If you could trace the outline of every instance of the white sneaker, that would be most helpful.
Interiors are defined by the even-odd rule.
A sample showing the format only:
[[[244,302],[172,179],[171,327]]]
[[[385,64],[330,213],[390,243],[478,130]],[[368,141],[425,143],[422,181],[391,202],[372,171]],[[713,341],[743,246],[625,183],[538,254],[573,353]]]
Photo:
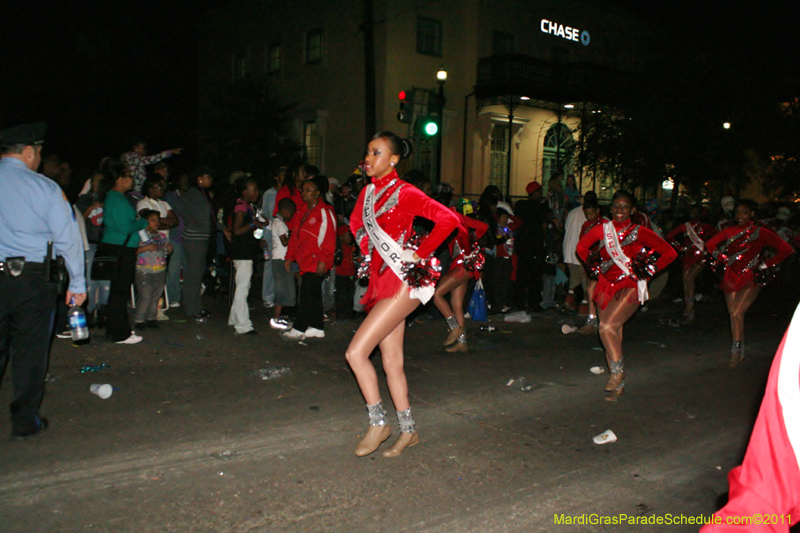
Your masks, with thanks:
[[[163,311],[162,309],[158,309],[157,316],[157,320],[160,321],[169,321],[170,319]]]
[[[285,330],[290,328],[291,324],[286,320],[281,318],[276,319],[274,318],[270,320],[270,324],[271,328],[276,329]]]
[[[56,337],[60,339],[71,339],[72,335],[71,330],[68,329],[64,331],[56,334]]]
[[[308,338],[324,338],[326,333],[322,330],[311,327],[309,327],[305,332],[305,337]]]
[[[171,302],[169,306],[171,308],[176,308],[180,306],[181,304],[178,302]]]
[[[306,335],[302,332],[293,328],[286,331],[281,334],[285,339],[292,340],[304,340]]]
[[[143,339],[142,337],[133,333],[128,337],[128,338],[122,341],[117,341],[116,344],[136,344],[142,341]]]

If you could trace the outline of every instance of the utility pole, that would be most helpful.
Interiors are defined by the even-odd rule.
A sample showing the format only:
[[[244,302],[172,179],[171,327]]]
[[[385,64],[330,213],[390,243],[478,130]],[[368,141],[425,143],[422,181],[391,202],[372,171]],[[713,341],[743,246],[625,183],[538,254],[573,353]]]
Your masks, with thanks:
[[[373,0],[363,0],[363,23],[362,28],[364,35],[364,47],[365,115],[365,146],[376,132],[376,95],[374,37]]]

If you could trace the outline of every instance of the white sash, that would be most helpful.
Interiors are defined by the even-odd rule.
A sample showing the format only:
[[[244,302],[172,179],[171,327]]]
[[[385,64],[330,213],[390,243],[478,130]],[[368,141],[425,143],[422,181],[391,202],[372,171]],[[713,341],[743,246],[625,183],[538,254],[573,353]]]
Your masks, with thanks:
[[[377,223],[375,215],[374,196],[375,184],[368,184],[366,190],[363,207],[363,215],[364,227],[376,249],[384,261],[401,281],[405,282],[404,276],[402,272],[403,262],[403,247],[391,238]],[[410,298],[421,300],[423,305],[428,302],[435,292],[435,285],[410,289]]]
[[[706,249],[703,241],[697,234],[689,221],[686,224],[686,233],[689,238],[696,247],[702,252]]]
[[[631,276],[630,264],[630,260],[623,251],[618,238],[617,232],[612,222],[607,222],[603,224],[605,247],[610,257],[621,271],[627,276]],[[649,299],[647,280],[637,280],[637,285],[639,301],[642,305]]]

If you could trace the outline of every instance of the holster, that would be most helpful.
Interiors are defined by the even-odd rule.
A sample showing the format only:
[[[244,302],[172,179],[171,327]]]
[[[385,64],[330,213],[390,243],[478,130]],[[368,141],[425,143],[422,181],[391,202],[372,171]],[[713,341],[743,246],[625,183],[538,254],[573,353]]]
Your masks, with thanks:
[[[65,260],[62,256],[58,256],[55,260],[50,260],[49,276],[44,277],[48,281],[55,283],[59,294],[65,292],[68,286],[69,278]]]

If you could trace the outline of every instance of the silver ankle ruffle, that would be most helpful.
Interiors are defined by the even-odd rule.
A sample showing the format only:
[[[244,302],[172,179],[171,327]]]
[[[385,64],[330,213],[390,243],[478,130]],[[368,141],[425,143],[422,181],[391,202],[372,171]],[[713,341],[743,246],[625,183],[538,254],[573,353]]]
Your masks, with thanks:
[[[448,326],[449,330],[453,330],[460,326],[459,325],[455,317],[451,316],[446,318],[446,322]]]
[[[373,426],[382,426],[386,425],[386,411],[380,399],[376,404],[371,405],[367,405],[368,414],[369,420],[369,424]]]
[[[411,414],[411,410],[409,407],[407,410],[401,411],[396,412],[398,420],[399,428],[402,433],[414,433],[416,430],[415,426],[415,422]]]

